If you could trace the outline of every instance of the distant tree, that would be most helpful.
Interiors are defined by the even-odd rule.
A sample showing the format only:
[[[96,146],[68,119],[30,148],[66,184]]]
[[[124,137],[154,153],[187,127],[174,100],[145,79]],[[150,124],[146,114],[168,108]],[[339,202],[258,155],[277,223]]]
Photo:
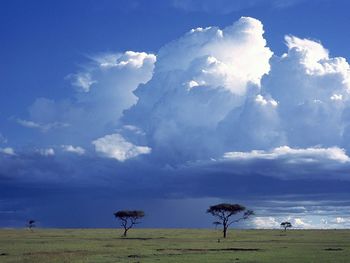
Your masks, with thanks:
[[[28,219],[27,226],[31,232],[32,230],[33,232],[33,228],[37,225],[35,225],[35,220],[31,220],[33,219],[29,220]]]
[[[284,222],[283,222],[280,224],[282,228],[283,226],[284,230],[285,231],[288,229],[286,228],[291,228],[292,226],[292,224],[290,222],[286,221]]]
[[[216,230],[218,226],[221,225],[221,222],[217,221],[214,221],[213,224],[215,227]]]
[[[145,215],[143,211],[133,210],[134,211],[125,210],[121,210],[123,211],[118,211],[114,213],[114,216],[120,221],[121,225],[124,229],[124,231],[123,236],[126,237],[127,235],[127,231],[133,227],[135,225],[140,223],[138,220],[144,217]]]
[[[255,213],[251,210],[248,210],[243,206],[239,204],[234,204],[222,203],[216,205],[210,206],[207,210],[207,212],[217,218],[219,220],[212,223],[217,226],[220,225],[224,226],[223,227],[223,237],[226,238],[227,234],[227,230],[230,225],[239,221],[247,219]],[[231,220],[231,217],[236,215],[240,215],[240,217],[232,218]]]

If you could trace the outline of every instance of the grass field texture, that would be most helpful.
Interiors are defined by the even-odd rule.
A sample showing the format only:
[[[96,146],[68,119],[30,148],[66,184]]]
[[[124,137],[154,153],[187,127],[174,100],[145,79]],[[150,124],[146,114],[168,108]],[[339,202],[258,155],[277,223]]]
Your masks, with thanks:
[[[0,229],[0,262],[4,263],[11,262],[31,262],[35,263],[46,262],[134,262],[243,262],[291,262],[295,263],[308,262],[342,262],[346,263],[350,262],[350,230],[292,230],[285,232],[278,230],[229,230],[227,240],[222,240],[220,230],[188,229],[130,229],[127,239],[119,236],[123,233],[120,229],[36,229],[32,232],[25,229]]]

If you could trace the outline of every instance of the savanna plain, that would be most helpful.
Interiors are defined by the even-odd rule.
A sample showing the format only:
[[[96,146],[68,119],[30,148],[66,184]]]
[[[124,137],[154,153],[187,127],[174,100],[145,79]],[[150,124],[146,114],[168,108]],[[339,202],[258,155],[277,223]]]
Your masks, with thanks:
[[[131,229],[126,238],[121,237],[122,231],[118,229],[36,229],[32,232],[26,229],[0,229],[0,262],[4,263],[11,262],[31,262],[35,263],[48,262],[90,262],[94,263],[103,262],[219,262],[267,262],[271,263],[278,262],[294,263],[309,262],[350,262],[350,230],[289,230],[285,232],[281,230],[242,230],[230,229],[226,239],[222,239],[220,230],[198,229]]]

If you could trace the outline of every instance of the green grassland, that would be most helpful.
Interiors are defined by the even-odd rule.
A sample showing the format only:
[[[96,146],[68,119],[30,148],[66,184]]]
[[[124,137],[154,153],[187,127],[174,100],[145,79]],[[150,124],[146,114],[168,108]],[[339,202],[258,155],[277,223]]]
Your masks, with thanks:
[[[230,229],[226,240],[222,239],[218,242],[221,233],[217,230],[191,229],[131,229],[127,238],[120,237],[122,231],[118,229],[36,229],[32,232],[25,229],[0,229],[0,263],[13,262],[91,262],[95,263],[102,262],[207,262],[291,262],[295,263],[308,262],[350,262],[350,230],[292,230],[285,232],[278,230],[240,230]]]

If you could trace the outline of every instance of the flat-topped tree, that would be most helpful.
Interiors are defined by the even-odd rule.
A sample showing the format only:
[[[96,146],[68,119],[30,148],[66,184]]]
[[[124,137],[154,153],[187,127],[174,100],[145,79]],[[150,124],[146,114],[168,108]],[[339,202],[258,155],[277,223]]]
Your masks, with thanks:
[[[121,210],[123,211],[118,211],[114,213],[114,216],[121,222],[121,226],[125,229],[124,230],[123,236],[126,237],[127,235],[127,231],[133,227],[135,225],[140,223],[138,220],[144,217],[145,215],[143,211],[137,210],[131,210],[133,211],[125,210]]]
[[[30,219],[29,221],[28,219],[27,226],[31,232],[32,230],[33,232],[33,228],[35,227],[35,220]]]
[[[222,203],[217,205],[209,206],[211,207],[206,211],[215,217],[219,220],[214,222],[215,225],[222,225],[223,227],[223,237],[226,238],[227,234],[227,230],[230,225],[239,221],[247,219],[255,213],[251,210],[248,210],[243,206],[239,204],[234,204]],[[234,216],[238,216],[239,217],[234,217]]]
[[[290,222],[286,221],[287,222],[283,222],[280,224],[282,228],[283,226],[285,232],[287,230],[287,228],[291,228],[292,226],[292,224]]]

